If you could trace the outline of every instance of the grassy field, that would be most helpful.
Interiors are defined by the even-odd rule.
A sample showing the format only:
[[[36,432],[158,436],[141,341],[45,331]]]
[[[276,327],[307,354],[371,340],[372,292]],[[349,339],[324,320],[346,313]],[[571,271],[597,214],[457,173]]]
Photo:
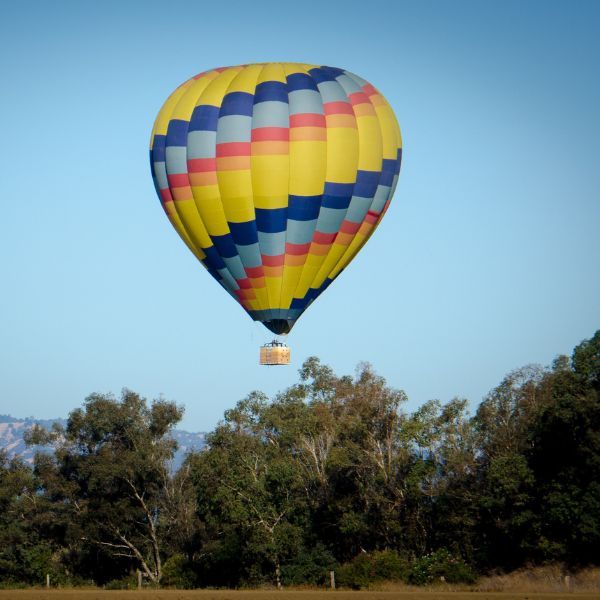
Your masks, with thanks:
[[[256,590],[174,590],[108,591],[95,588],[55,589],[0,590],[0,600],[397,600],[600,600],[600,568],[589,568],[570,575],[567,590],[564,576],[565,570],[559,564],[515,571],[511,573],[481,577],[475,584],[467,585],[436,584],[425,588],[417,588],[397,582],[381,582],[374,590],[366,591],[303,589],[277,591],[272,589]]]
[[[348,600],[518,600],[564,600],[576,598],[580,600],[599,600],[598,592],[546,592],[542,593],[530,592],[450,592],[378,591],[275,591],[270,590],[258,591],[199,590],[193,591],[161,590],[123,591],[84,590],[74,589],[70,590],[0,590],[0,600],[194,600]]]

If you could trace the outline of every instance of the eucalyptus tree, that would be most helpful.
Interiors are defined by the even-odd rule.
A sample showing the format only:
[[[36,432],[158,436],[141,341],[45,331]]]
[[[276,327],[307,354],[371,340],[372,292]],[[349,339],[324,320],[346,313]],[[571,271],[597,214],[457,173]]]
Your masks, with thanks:
[[[254,392],[225,413],[225,419],[207,438],[207,451],[189,457],[188,463],[191,469],[197,494],[200,513],[212,536],[212,542],[206,546],[205,564],[218,564],[220,574],[211,573],[212,581],[221,584],[235,585],[241,580],[260,582],[266,574],[279,588],[282,584],[282,562],[301,545],[302,529],[298,522],[304,509],[304,493],[300,473],[293,459],[265,417],[268,410],[268,400],[262,393]]]
[[[177,443],[168,434],[183,415],[183,410],[170,401],[154,400],[149,407],[143,397],[124,389],[119,400],[109,395],[92,394],[85,400],[83,408],[71,411],[65,428],[57,427],[51,432],[40,429],[32,430],[27,441],[31,444],[54,444],[54,455],[36,454],[35,471],[41,482],[44,497],[51,499],[67,529],[66,536],[70,544],[101,549],[104,554],[118,560],[124,572],[133,566],[139,568],[152,583],[160,584],[166,541],[186,535],[185,521],[192,519],[195,497],[185,492],[187,485],[185,477],[173,475],[172,462]]]
[[[540,393],[546,398],[529,432],[530,444],[525,454],[530,468],[535,476],[535,495],[532,511],[536,516],[536,530],[529,558],[546,561],[556,560],[578,565],[597,562],[600,545],[600,330],[593,337],[580,343],[574,350],[570,361],[562,359],[555,361],[554,368],[541,382]]]
[[[9,459],[6,453],[0,450],[0,581],[5,585],[20,583],[27,583],[33,585],[42,583],[47,573],[52,573],[53,577],[59,573],[56,557],[60,556],[60,546],[45,537],[44,500],[38,496],[38,483],[30,467],[18,458]]]

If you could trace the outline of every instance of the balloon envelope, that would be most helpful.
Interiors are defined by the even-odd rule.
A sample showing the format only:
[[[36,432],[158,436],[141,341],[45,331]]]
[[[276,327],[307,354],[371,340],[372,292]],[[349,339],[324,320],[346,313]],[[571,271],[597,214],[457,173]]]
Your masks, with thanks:
[[[214,278],[241,304],[254,320],[260,321],[275,334],[287,333],[306,308],[318,297],[351,261],[381,221],[393,195],[400,169],[402,141],[395,115],[386,100],[368,81],[340,68],[291,63],[266,63],[220,68],[200,73],[177,88],[161,108],[152,131],[150,159],[154,182],[164,210],[183,241]]]

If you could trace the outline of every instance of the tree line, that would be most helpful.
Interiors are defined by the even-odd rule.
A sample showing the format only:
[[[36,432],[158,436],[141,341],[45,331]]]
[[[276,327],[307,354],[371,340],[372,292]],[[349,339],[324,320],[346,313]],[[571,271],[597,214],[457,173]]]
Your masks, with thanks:
[[[600,547],[600,331],[574,348],[572,357],[559,356],[550,367],[528,366],[510,373],[486,396],[471,418],[466,400],[430,401],[413,412],[405,411],[406,393],[392,388],[367,363],[358,366],[355,376],[339,376],[313,356],[303,363],[298,382],[271,399],[254,391],[234,407],[208,436],[205,450],[190,453],[176,473],[171,466],[176,443],[168,435],[184,414],[181,407],[161,399],[150,402],[125,389],[120,398],[92,393],[69,417],[65,427],[30,430],[27,443],[54,446],[53,454],[37,453],[33,467],[0,454],[0,582],[5,585],[40,584],[48,572],[55,583],[124,586],[139,569],[149,584],[181,587],[324,584],[334,568],[340,584],[358,587],[384,577],[420,584],[442,577],[447,581],[471,581],[481,572],[559,561],[573,568],[595,563]]]

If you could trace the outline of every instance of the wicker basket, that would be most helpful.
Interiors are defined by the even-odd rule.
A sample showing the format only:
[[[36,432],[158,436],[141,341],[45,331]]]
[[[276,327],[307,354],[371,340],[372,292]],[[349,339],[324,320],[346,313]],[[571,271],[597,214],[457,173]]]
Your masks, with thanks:
[[[275,340],[273,342],[263,345],[260,349],[260,356],[259,365],[289,365],[291,356],[289,346]]]

